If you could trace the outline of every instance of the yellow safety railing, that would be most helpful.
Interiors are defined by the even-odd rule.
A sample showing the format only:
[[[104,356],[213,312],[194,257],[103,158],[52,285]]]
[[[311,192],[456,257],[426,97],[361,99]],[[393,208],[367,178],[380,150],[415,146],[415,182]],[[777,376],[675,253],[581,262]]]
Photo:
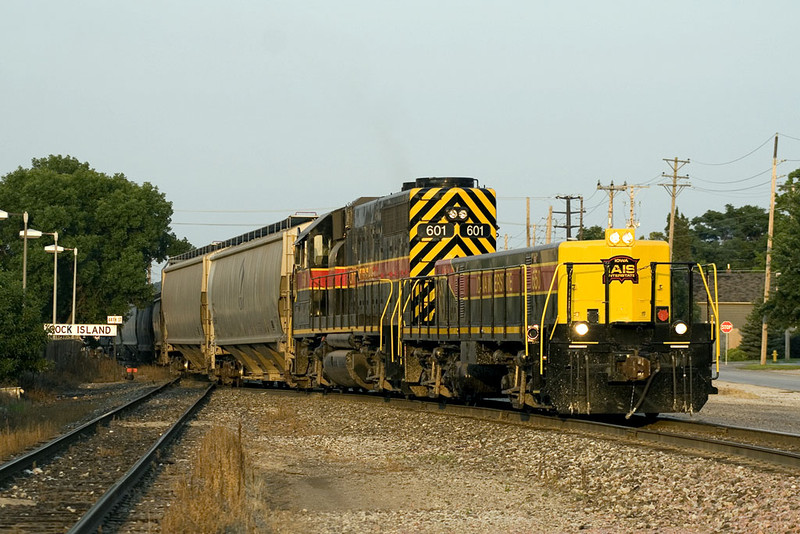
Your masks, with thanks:
[[[388,279],[380,279],[380,283],[389,283],[390,287],[390,292],[385,305],[380,319],[379,326],[379,351],[383,352],[383,338],[382,334],[383,328],[383,321],[387,310],[391,301],[393,293],[394,285],[392,280]],[[393,333],[392,331],[390,341],[392,346],[391,348],[393,351]],[[390,326],[391,329],[391,323]]]
[[[553,287],[557,279],[560,268],[566,264],[562,263],[558,263],[554,272],[548,291],[543,308],[540,324],[540,330],[543,330],[545,322],[545,317]],[[544,345],[543,340],[540,340],[539,346],[540,366],[540,375],[544,375]],[[558,316],[557,314],[550,337],[552,339],[556,324],[558,323]],[[526,288],[527,286],[527,278],[526,280]]]
[[[718,298],[717,275],[716,264],[709,264],[713,268],[714,280],[714,294],[713,298],[702,266],[697,263],[700,275],[705,287],[706,293],[710,303],[713,314],[713,326],[715,337],[716,369],[719,376],[720,366],[719,361],[721,352],[720,347],[719,322]]]

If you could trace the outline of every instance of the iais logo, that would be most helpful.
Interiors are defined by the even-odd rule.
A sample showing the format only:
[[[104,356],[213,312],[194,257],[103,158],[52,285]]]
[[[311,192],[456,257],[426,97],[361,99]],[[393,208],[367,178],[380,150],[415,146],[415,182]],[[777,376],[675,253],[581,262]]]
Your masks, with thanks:
[[[637,265],[639,260],[628,256],[619,255],[606,259],[602,260],[605,265],[605,273],[603,279],[603,284],[615,281],[623,282],[628,280],[637,285],[639,281]]]

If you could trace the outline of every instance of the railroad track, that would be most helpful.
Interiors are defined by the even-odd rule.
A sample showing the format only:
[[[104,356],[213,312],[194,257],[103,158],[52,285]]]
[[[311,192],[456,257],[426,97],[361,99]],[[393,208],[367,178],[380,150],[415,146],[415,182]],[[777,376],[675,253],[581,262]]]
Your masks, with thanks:
[[[582,418],[560,417],[518,411],[506,408],[461,405],[422,400],[413,400],[351,394],[371,402],[389,403],[399,408],[430,412],[564,432],[588,434],[656,447],[668,447],[703,455],[716,455],[734,459],[755,461],[796,472],[800,469],[800,435],[756,429],[688,421],[663,416],[650,423],[639,417],[626,422]]]
[[[4,532],[71,533],[95,532],[149,470],[157,457],[176,436],[213,389],[213,385],[191,381],[180,382],[174,381],[90,422],[34,451],[0,466],[0,531]]]

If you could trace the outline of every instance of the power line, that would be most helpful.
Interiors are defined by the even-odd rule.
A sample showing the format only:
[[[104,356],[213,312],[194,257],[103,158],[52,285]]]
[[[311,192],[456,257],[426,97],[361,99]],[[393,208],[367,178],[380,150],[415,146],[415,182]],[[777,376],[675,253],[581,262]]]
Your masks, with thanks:
[[[742,156],[727,162],[715,163],[703,162],[695,160],[692,162],[697,164],[711,166],[717,166],[726,165],[737,162],[748,157],[756,152],[771,141],[772,141],[774,135],[770,135],[766,140],[755,149]]]
[[[758,177],[771,171],[771,166],[770,168],[749,177],[737,180],[727,180],[719,181],[702,179],[695,176],[693,178],[702,182],[716,184],[730,184],[739,183],[753,179]]]
[[[771,180],[752,186],[743,188],[735,189],[723,189],[719,190],[702,188],[695,186],[692,188],[702,192],[717,193],[737,192],[750,190],[765,186],[771,182]]]

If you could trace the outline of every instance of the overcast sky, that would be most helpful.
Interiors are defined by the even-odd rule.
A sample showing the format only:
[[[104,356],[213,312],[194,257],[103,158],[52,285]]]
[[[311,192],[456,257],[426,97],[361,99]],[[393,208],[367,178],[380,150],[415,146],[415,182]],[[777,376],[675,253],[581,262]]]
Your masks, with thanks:
[[[779,151],[779,176],[800,167],[800,79],[797,1],[601,1],[255,1],[1,1],[0,12],[0,175],[48,154],[71,155],[105,173],[121,172],[136,183],[151,182],[174,204],[173,230],[199,247],[278,220],[296,211],[326,212],[362,196],[378,196],[398,191],[403,181],[426,176],[470,176],[497,190],[500,235],[509,234],[511,247],[524,245],[525,196],[532,196],[532,216],[540,240],[548,206],[564,210],[556,195],[584,195],[587,225],[606,225],[607,193],[596,190],[597,181],[651,185],[636,195],[640,234],[663,229],[670,204],[660,173],[672,171],[663,158],[692,159],[681,171],[693,186],[678,197],[679,208],[691,217],[728,204],[768,206],[773,135],[780,132]],[[623,225],[629,207],[621,194],[615,205],[615,224]]]

